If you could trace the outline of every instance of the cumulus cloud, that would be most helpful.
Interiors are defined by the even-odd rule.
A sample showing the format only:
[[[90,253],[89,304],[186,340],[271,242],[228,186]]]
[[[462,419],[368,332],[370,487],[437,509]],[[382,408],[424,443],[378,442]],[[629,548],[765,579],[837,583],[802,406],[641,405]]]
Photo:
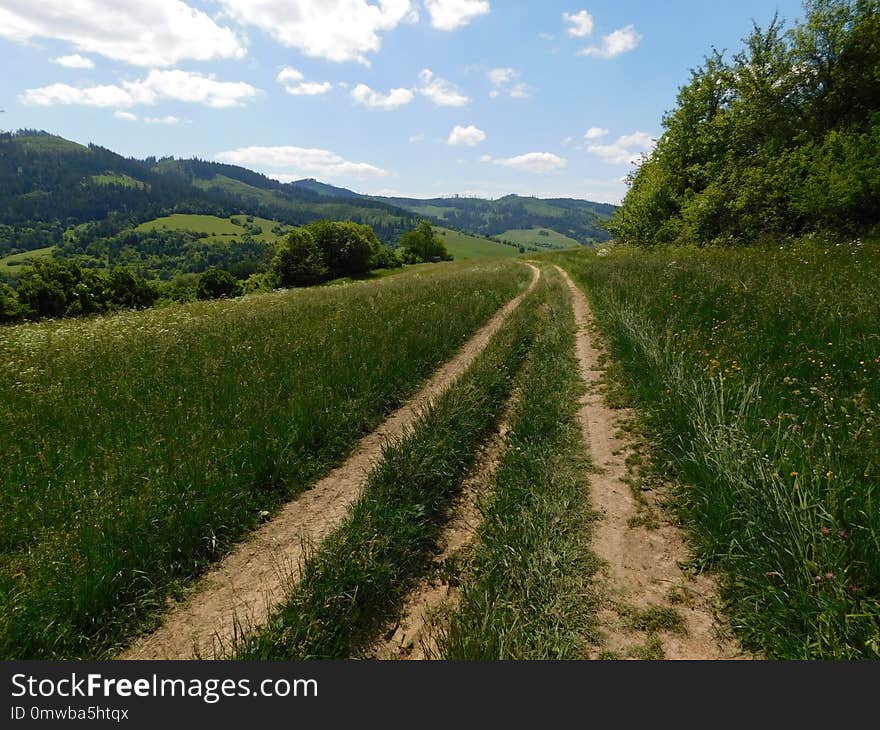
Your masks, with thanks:
[[[114,117],[119,120],[130,122],[136,122],[138,119],[137,115],[129,112],[121,111],[117,111],[114,113]]]
[[[518,70],[508,67],[491,69],[487,74],[488,78],[493,87],[490,93],[492,99],[505,95],[515,99],[523,99],[531,97],[531,89],[524,83],[518,81],[521,75]]]
[[[93,69],[95,66],[94,62],[89,58],[76,54],[52,58],[52,62],[67,68],[78,69]]]
[[[354,178],[385,177],[389,175],[387,171],[370,164],[349,161],[337,154],[327,150],[303,148],[292,146],[266,147],[255,146],[226,151],[215,156],[218,161],[264,170],[288,170],[296,173],[269,175],[279,180],[291,180],[306,176],[312,176],[326,179],[331,178]]]
[[[594,27],[594,20],[591,14],[585,9],[573,14],[567,12],[563,14],[563,19],[568,26],[567,31],[568,35],[573,37],[580,38],[588,37],[592,34]]]
[[[481,162],[489,163],[522,171],[540,174],[555,172],[565,168],[568,164],[567,160],[554,154],[545,152],[535,152],[505,159],[495,159],[487,155],[481,157]]]
[[[588,129],[583,138],[588,141],[594,141],[598,139],[604,138],[610,134],[610,130],[603,128],[597,127],[593,127]]]
[[[587,150],[603,159],[607,164],[629,164],[635,162],[642,153],[648,153],[652,151],[656,143],[650,135],[644,132],[637,132],[630,135],[622,136],[613,144],[605,145],[587,145]]]
[[[387,111],[391,111],[411,103],[416,96],[411,90],[404,88],[393,89],[386,94],[375,91],[365,84],[359,84],[352,90],[351,95],[356,102],[369,108]]]
[[[461,145],[473,147],[486,140],[487,136],[485,132],[473,125],[463,126],[458,125],[453,129],[447,141],[448,145],[459,146]]]
[[[436,29],[446,31],[452,31],[468,24],[476,18],[489,13],[491,9],[490,4],[487,0],[425,0],[425,7],[430,16],[432,26]]]
[[[227,14],[241,24],[258,28],[285,46],[298,49],[306,55],[336,62],[356,62],[369,65],[367,54],[379,51],[382,43],[381,33],[391,31],[404,22],[415,22],[418,18],[418,12],[412,0],[379,0],[373,3],[362,0],[217,0]]]
[[[330,82],[306,82],[303,74],[296,69],[289,67],[284,67],[276,77],[276,81],[284,88],[287,93],[297,96],[314,96],[326,94],[332,90],[333,86]]]
[[[39,106],[76,105],[85,106],[127,108],[144,105],[150,106],[163,101],[174,101],[199,104],[219,109],[242,106],[259,93],[258,89],[244,82],[226,82],[217,80],[214,76],[177,70],[165,71],[153,70],[146,78],[131,82],[124,82],[120,85],[103,85],[87,87],[74,87],[63,83],[27,90],[20,97],[24,104]]]
[[[636,31],[635,26],[629,25],[624,28],[616,30],[602,39],[601,46],[590,46],[580,51],[577,55],[588,56],[603,59],[611,59],[636,49],[640,44],[643,36]]]
[[[424,68],[419,77],[423,86],[418,89],[419,93],[430,99],[435,105],[443,107],[463,107],[470,103],[470,98],[459,92],[457,88],[447,80],[435,76],[431,70]]]
[[[191,7],[181,0],[152,0],[148,2],[121,0],[3,0],[0,10],[0,37],[23,43],[39,37],[70,43],[77,51],[104,56],[113,60],[144,67],[167,67],[187,59],[203,61],[224,58],[241,58],[247,54],[242,42],[231,29],[219,25],[205,13]]]

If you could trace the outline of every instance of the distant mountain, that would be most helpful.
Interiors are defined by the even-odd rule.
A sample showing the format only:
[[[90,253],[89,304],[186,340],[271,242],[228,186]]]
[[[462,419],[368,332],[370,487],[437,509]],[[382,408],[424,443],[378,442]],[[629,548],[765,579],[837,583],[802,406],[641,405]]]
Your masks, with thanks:
[[[108,221],[109,232],[175,213],[207,214],[224,217],[241,214],[255,215],[296,226],[318,219],[350,220],[371,225],[384,242],[394,245],[403,231],[411,229],[421,217],[447,227],[482,236],[498,236],[515,229],[550,229],[586,245],[609,239],[600,222],[614,212],[613,206],[578,200],[547,200],[510,196],[495,201],[464,198],[424,200],[367,196],[309,178],[286,184],[241,167],[194,159],[128,159],[95,144],[84,146],[39,130],[24,130],[0,134],[0,256],[60,244],[65,229],[91,221]]]

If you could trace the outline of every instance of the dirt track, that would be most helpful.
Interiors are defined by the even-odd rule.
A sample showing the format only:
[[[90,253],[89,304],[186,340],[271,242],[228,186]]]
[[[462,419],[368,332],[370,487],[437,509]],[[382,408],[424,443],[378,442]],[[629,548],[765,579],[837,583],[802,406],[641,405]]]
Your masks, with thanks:
[[[350,458],[309,490],[283,508],[279,514],[238,547],[200,581],[190,599],[173,607],[159,630],[138,640],[118,658],[142,660],[213,658],[239,634],[265,623],[273,608],[282,601],[287,591],[298,581],[303,561],[311,547],[319,545],[340,523],[361,494],[371,468],[381,456],[383,443],[401,435],[414,421],[418,413],[468,369],[507,319],[539,281],[539,271],[532,266],[533,278],[527,291],[507,304],[465,344],[456,356],[439,370],[416,396],[392,415],[375,431],[363,438]]]
[[[725,636],[716,617],[717,587],[709,575],[691,576],[680,569],[691,557],[680,530],[673,522],[661,503],[662,495],[655,493],[646,497],[658,523],[653,529],[631,522],[639,516],[639,505],[628,484],[627,455],[633,452],[633,443],[620,430],[621,416],[627,415],[606,406],[600,384],[604,373],[600,363],[600,354],[592,339],[597,334],[587,298],[566,273],[560,269],[570,289],[577,327],[577,357],[581,374],[588,388],[579,413],[583,433],[598,473],[591,478],[591,501],[599,517],[594,532],[593,549],[605,565],[604,580],[596,587],[605,600],[599,618],[605,642],[596,656],[604,652],[625,658],[638,656],[639,646],[645,644],[646,634],[631,626],[634,613],[657,608],[676,611],[683,621],[683,630],[657,632],[665,658],[675,660],[699,660],[741,658],[742,654],[736,644]]]

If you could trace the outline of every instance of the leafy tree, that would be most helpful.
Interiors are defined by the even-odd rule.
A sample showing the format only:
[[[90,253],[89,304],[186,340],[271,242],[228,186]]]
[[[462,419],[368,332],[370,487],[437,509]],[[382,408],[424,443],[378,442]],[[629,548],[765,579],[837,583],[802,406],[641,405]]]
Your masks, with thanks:
[[[199,300],[210,300],[224,298],[233,298],[241,295],[241,285],[231,273],[215,268],[211,268],[200,275],[196,289],[196,295]]]
[[[324,263],[327,267],[331,278],[337,278],[353,276],[361,276],[369,272],[371,259],[379,250],[381,245],[371,226],[350,222],[321,221],[305,226],[321,252]]]
[[[14,290],[5,284],[0,284],[0,323],[9,323],[18,321],[24,316],[26,312],[24,308],[19,302]]]
[[[278,245],[272,264],[272,270],[279,285],[283,287],[302,287],[315,285],[328,279],[329,271],[322,252],[311,233],[307,230],[293,230]]]
[[[429,221],[422,221],[415,230],[404,234],[401,238],[400,244],[408,260],[415,262],[448,261],[452,259],[447,250],[443,241],[435,232]]]
[[[157,300],[159,295],[157,289],[147,281],[136,276],[128,269],[121,267],[116,267],[110,273],[107,283],[107,290],[111,303],[117,307],[133,309],[141,309],[151,307]]]
[[[756,26],[730,61],[714,51],[679,92],[677,107],[662,120],[665,131],[656,148],[631,177],[629,193],[608,228],[622,240],[635,244],[748,242],[766,236],[798,235],[813,231],[861,231],[880,224],[880,64],[880,0],[806,0],[806,19],[787,32],[777,18],[765,30]]]

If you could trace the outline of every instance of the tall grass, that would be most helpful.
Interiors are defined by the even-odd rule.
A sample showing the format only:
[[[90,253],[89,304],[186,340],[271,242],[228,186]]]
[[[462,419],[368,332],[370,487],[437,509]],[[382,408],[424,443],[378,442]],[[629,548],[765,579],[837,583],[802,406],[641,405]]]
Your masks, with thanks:
[[[405,398],[483,322],[526,284],[530,272],[515,263],[442,267],[367,284],[279,293],[226,302],[202,303],[77,322],[52,322],[2,329],[0,343],[0,658],[101,657],[114,649],[163,607],[166,597],[225,553],[237,539],[346,455],[358,438]]]
[[[662,457],[685,485],[677,501],[702,562],[722,569],[731,620],[748,646],[778,658],[880,658],[880,430],[880,250],[857,242],[841,246],[802,245],[792,249],[604,251],[604,255],[568,254],[557,257],[590,292],[598,316]]]
[[[499,418],[533,338],[535,313],[544,287],[540,284],[508,321],[466,374],[421,415],[412,431],[386,448],[381,462],[371,475],[365,493],[342,525],[306,564],[303,576],[286,603],[262,629],[230,648],[237,658],[269,660],[338,659],[356,656],[375,638],[378,631],[399,612],[407,594],[428,569],[451,502],[476,459],[478,449]]]
[[[484,520],[479,531],[476,553],[461,580],[461,603],[439,636],[439,650],[446,659],[483,660],[552,660],[583,659],[593,630],[595,610],[590,583],[598,565],[588,546],[592,519],[586,475],[589,465],[576,415],[583,388],[575,358],[574,322],[569,294],[557,272],[548,272],[551,283],[546,307],[542,310],[535,345],[517,386],[522,395],[515,412],[505,454],[481,508]]]

